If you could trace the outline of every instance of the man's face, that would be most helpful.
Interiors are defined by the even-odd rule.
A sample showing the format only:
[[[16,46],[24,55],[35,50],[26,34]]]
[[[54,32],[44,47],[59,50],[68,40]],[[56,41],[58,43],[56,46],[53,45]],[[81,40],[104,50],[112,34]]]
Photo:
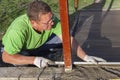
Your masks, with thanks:
[[[42,15],[40,17],[39,21],[36,21],[37,25],[37,29],[38,31],[49,30],[51,29],[53,24],[54,24],[53,19],[53,15],[50,11],[49,13]]]

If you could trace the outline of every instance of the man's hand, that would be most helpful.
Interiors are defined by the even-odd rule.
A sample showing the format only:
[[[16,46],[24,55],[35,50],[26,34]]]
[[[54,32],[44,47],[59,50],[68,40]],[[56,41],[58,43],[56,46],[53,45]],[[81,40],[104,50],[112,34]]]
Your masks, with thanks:
[[[99,57],[91,56],[86,55],[83,60],[87,62],[91,62],[95,64],[97,64],[99,62],[105,62],[107,61]]]
[[[48,59],[41,57],[35,57],[34,61],[34,65],[35,65],[40,68],[42,68],[47,67],[50,63],[50,65],[53,64],[54,64],[54,62]]]

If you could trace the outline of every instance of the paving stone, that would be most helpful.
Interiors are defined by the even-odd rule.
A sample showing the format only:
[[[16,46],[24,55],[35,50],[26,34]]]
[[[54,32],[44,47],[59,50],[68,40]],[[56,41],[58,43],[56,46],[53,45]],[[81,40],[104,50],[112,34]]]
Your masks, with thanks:
[[[60,80],[61,75],[64,71],[64,68],[46,68],[43,73],[39,76],[39,80],[56,80],[57,79],[58,80],[58,77]]]
[[[60,77],[62,76],[60,75],[64,72],[64,68],[60,68],[50,67],[44,69],[40,69],[36,67],[0,67],[0,80],[54,80]]]
[[[19,80],[38,80],[40,74],[43,70],[44,69],[40,69],[36,67],[30,67],[25,69],[24,70],[24,71],[21,75]]]
[[[38,80],[39,74],[41,73],[42,69],[41,69],[34,67],[1,67],[0,70],[0,80]]]
[[[18,80],[19,75],[20,76],[22,71],[16,67],[1,67],[0,70],[0,80]]]
[[[39,79],[40,80],[54,80],[54,73],[52,68],[45,68],[47,69],[43,69],[45,70],[40,74]]]
[[[10,78],[6,77],[8,78],[0,78],[0,80],[18,80],[18,78]]]
[[[55,80],[54,77],[54,75],[50,73],[46,73],[42,74],[39,78],[39,80]]]

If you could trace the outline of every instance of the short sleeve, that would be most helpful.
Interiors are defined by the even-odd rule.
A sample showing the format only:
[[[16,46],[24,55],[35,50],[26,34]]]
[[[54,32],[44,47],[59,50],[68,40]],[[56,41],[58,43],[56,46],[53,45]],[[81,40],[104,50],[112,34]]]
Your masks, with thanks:
[[[24,37],[22,33],[21,32],[17,32],[17,30],[11,30],[6,34],[5,35],[2,40],[2,42],[4,46],[4,50],[9,54],[15,54],[20,52],[23,46],[25,38]]]

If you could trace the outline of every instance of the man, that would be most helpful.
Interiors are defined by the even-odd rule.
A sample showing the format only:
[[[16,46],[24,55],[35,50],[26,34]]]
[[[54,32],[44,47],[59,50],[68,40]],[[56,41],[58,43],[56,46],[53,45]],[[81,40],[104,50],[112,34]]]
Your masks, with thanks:
[[[22,50],[30,50],[32,53],[33,54],[31,55],[36,54],[35,49],[38,49],[46,43],[50,43],[48,42],[50,41],[46,42],[50,36],[52,36],[53,33],[60,38],[61,42],[62,40],[61,26],[59,20],[53,16],[53,15],[50,8],[45,2],[41,1],[34,1],[32,2],[31,2],[28,8],[27,13],[15,19],[10,26],[7,31],[2,40],[3,46],[4,46],[4,50],[2,54],[2,60],[7,63],[18,65],[20,65],[31,64],[36,66],[40,68],[46,67],[51,61],[51,60],[42,57],[37,56],[27,56],[20,54]],[[71,43],[74,51],[75,50],[76,50],[78,57],[79,57],[85,61],[90,62],[96,63],[96,61],[106,61],[103,59],[91,56],[86,55],[85,53],[80,47],[77,43],[75,39],[71,36]],[[41,54],[41,52],[37,52],[40,54]],[[54,41],[56,44],[55,40]]]

